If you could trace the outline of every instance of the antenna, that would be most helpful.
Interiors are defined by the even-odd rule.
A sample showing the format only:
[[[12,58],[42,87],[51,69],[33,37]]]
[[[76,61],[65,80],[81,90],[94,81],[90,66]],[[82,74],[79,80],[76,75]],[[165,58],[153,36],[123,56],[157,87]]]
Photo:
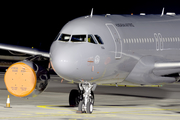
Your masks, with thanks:
[[[164,14],[164,7],[163,7],[161,15],[161,18]]]
[[[92,8],[90,16],[92,19],[93,13],[93,8]]]

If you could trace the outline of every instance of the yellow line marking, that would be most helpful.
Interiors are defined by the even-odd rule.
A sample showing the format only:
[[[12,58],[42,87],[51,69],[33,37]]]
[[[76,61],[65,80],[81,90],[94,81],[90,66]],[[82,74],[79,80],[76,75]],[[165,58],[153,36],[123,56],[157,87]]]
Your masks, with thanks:
[[[86,117],[91,118],[96,118],[100,115],[103,114],[103,115],[99,117],[109,117],[113,118],[112,117],[116,118],[119,117],[120,114],[127,115],[135,115],[143,117],[148,116],[157,116],[168,117],[166,116],[175,117],[180,117],[180,115],[178,114],[160,114],[162,113],[158,114],[158,113],[153,114],[149,113],[151,114],[145,113],[138,113],[141,112],[156,111],[160,110],[158,111],[162,111],[165,109],[153,108],[146,108],[140,107],[142,108],[131,107],[127,107],[128,108],[126,109],[122,109],[127,111],[119,111],[111,112],[95,111],[95,113],[91,114],[78,114],[74,113],[70,114],[59,114],[59,112],[54,114],[53,112],[53,114],[49,113],[51,114],[46,113],[38,112],[40,113],[36,112],[38,113],[35,112],[34,114],[40,114],[38,115],[27,116],[11,117],[0,117],[0,119],[5,119],[22,118],[28,118],[45,117],[68,117],[70,119],[82,118]],[[137,116],[135,116],[123,116],[120,118],[133,118]],[[47,109],[48,109],[52,106],[56,106],[54,105],[48,105],[48,107],[41,107]],[[136,109],[135,110],[129,111],[127,110],[130,108]],[[126,107],[118,107],[121,108],[126,108]],[[116,115],[115,113],[120,113]],[[111,107],[114,108],[114,107],[115,106]],[[62,110],[64,109],[59,109]],[[67,110],[66,108],[65,110]],[[138,117],[137,119],[139,119]]]
[[[156,112],[161,111],[180,111],[180,109],[167,109],[153,108],[135,107],[127,107],[111,106],[95,106],[94,108],[98,109],[99,108],[123,108],[124,111],[121,111],[117,110],[119,111],[110,112],[106,111],[108,112],[102,111],[93,111],[94,116],[95,115],[101,114],[118,114],[116,113],[125,114],[140,115],[142,116],[144,115],[145,116],[175,116],[173,117],[179,116],[180,118],[180,115],[178,114],[158,114],[158,113],[153,114],[149,113],[151,114],[145,113],[138,113],[141,112],[145,112],[158,111]],[[40,106],[36,106],[40,108],[51,109],[60,110],[73,111],[77,111],[73,109],[61,108],[53,108],[59,105],[42,105]],[[89,115],[87,114],[78,114],[81,115]],[[78,115],[73,113],[72,113],[71,115]],[[130,111],[128,109],[135,109]],[[95,117],[91,115],[90,117]],[[62,107],[64,106],[60,106],[58,107]],[[62,114],[65,115],[67,114]],[[60,111],[59,113],[61,113]],[[115,116],[117,115],[113,115]]]
[[[29,114],[23,113],[20,115],[31,115],[33,114]]]
[[[38,105],[40,106],[35,106],[39,108],[50,109],[60,110],[73,111],[77,111],[73,109],[61,108],[59,108],[64,106],[52,105]],[[55,107],[56,107],[56,108],[55,109]],[[58,108],[57,109],[57,107],[58,107]]]
[[[10,117],[0,117],[0,119],[7,119],[20,118],[30,118],[43,117],[56,117],[60,116],[67,117],[80,118],[82,117],[78,117],[81,115],[79,114],[49,114],[47,115],[40,115],[28,116],[24,116]],[[89,116],[88,115],[88,117],[89,117]],[[95,116],[94,115],[94,117],[95,117]]]
[[[43,115],[48,113],[37,112],[37,113],[34,114],[42,114]]]

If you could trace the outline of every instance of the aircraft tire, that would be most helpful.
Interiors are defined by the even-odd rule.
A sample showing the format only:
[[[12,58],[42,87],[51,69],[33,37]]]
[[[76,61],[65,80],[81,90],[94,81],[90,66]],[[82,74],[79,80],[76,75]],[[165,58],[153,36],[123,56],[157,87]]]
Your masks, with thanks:
[[[69,95],[69,105],[73,107],[77,107],[79,103],[79,91],[75,89],[71,90],[71,91]]]
[[[78,111],[82,112],[80,113],[85,113],[84,106],[84,101],[80,101],[78,107]]]
[[[93,91],[91,91],[91,102],[94,106],[95,99]]]
[[[87,113],[91,114],[93,111],[93,103],[92,102],[88,102],[87,105],[87,111],[86,109]]]

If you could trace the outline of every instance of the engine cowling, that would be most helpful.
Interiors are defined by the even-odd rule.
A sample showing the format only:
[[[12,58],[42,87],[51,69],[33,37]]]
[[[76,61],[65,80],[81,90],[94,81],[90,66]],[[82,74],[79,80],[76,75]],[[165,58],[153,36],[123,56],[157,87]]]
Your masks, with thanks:
[[[50,78],[47,70],[42,68],[42,67],[36,64],[31,61],[23,61],[15,63],[14,64],[10,66],[6,72],[4,77],[4,81],[6,85],[7,90],[13,95],[17,97],[35,97],[39,94],[43,92],[47,87],[48,86],[48,82],[49,78]]]

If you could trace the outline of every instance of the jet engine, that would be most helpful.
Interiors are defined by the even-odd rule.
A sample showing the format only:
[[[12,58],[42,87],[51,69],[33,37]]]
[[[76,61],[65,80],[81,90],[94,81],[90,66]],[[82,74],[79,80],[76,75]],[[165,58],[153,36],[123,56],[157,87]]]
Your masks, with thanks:
[[[47,88],[48,84],[50,78],[48,70],[33,62],[34,61],[25,60],[23,61],[22,61],[12,64],[7,70],[4,77],[4,81],[6,85],[7,90],[13,95],[17,97],[24,97],[26,98],[31,97],[35,97],[39,94],[41,93]]]

